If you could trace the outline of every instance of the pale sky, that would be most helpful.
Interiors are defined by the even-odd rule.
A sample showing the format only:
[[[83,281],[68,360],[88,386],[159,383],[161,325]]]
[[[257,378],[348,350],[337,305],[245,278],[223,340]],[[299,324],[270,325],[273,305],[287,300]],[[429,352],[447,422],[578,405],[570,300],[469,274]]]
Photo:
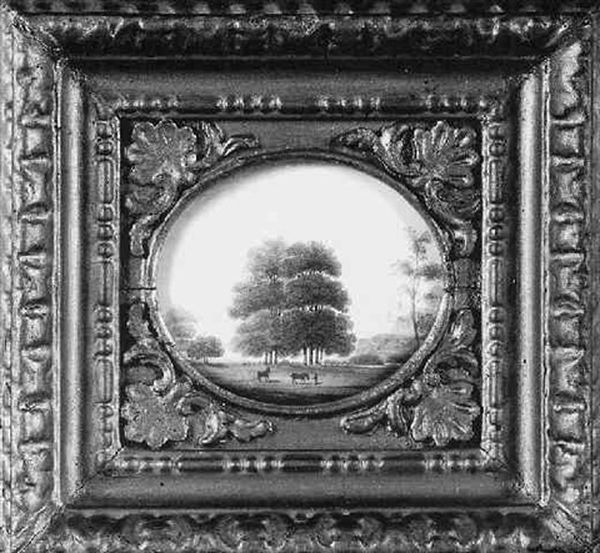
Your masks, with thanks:
[[[220,336],[229,356],[229,344],[240,321],[228,316],[234,285],[246,278],[247,252],[267,240],[279,238],[290,244],[297,241],[320,241],[332,248],[341,264],[341,279],[351,298],[349,314],[354,324],[354,332],[358,338],[394,332],[397,317],[401,313],[398,275],[393,272],[392,265],[408,253],[407,225],[423,231],[427,226],[421,216],[402,195],[374,177],[346,166],[318,162],[284,165],[238,173],[196,196],[186,207],[168,233],[158,260],[157,280],[160,306],[165,312],[170,306],[183,308],[197,318],[199,333]]]

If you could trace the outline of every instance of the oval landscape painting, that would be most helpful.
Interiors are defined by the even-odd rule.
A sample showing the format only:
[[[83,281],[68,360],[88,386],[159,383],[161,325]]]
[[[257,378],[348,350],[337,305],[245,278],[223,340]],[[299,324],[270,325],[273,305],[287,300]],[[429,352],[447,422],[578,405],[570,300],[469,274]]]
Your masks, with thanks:
[[[369,389],[399,369],[423,344],[438,314],[444,290],[444,267],[439,246],[424,218],[404,196],[376,178],[350,167],[321,163],[283,165],[241,172],[197,195],[179,214],[165,237],[157,263],[158,302],[163,321],[184,361],[216,384],[238,395],[269,403],[307,405],[340,399]]]

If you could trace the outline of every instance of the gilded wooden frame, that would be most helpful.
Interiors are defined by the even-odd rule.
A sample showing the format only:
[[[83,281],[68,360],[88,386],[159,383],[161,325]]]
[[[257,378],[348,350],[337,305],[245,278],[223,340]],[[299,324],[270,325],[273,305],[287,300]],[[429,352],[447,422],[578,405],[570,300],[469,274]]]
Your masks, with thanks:
[[[595,298],[597,293],[596,113],[598,19],[592,2],[574,1],[559,8],[541,0],[522,8],[513,2],[274,2],[141,2],[14,0],[2,8],[0,44],[0,179],[2,390],[2,536],[6,551],[341,551],[592,551],[598,538],[597,445],[598,426]],[[466,439],[415,448],[393,438],[399,431],[390,412],[404,396],[392,384],[352,404],[297,410],[251,404],[207,388],[201,407],[225,413],[224,421],[266,419],[265,432],[242,444],[225,421],[219,441],[185,449],[137,447],[123,437],[128,400],[121,382],[126,367],[141,356],[162,371],[157,398],[173,383],[168,375],[177,361],[162,336],[152,291],[152,246],[167,216],[193,191],[177,184],[157,211],[142,211],[141,239],[132,230],[127,152],[133,127],[141,121],[191,126],[218,152],[236,151],[207,161],[197,182],[214,180],[242,166],[276,161],[294,134],[294,156],[345,161],[388,180],[401,171],[385,133],[403,122],[430,132],[437,125],[458,128],[466,122],[476,130],[480,191],[460,204],[478,208],[448,223],[448,251],[468,248],[475,227],[471,253],[451,258],[454,306],[444,328],[478,359],[476,424]],[[463,309],[473,309],[475,334],[463,333]],[[437,203],[414,190],[430,214]],[[300,439],[311,446],[291,448]]]

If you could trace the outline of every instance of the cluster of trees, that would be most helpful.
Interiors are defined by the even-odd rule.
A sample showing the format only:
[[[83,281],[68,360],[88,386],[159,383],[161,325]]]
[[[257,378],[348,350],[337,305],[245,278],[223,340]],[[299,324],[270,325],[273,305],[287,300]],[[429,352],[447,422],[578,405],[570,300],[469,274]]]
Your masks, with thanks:
[[[199,335],[196,322],[193,316],[183,310],[170,309],[166,315],[165,322],[180,350],[184,352],[193,359],[200,360],[206,363],[209,358],[214,358],[224,356],[224,348],[219,338],[215,336],[205,335]]]
[[[435,257],[431,255],[431,251],[434,247],[433,238],[429,231],[417,231],[409,226],[409,256],[405,259],[399,261],[395,264],[395,268],[403,277],[403,288],[402,307],[404,307],[406,298],[408,298],[408,314],[414,337],[416,348],[420,347],[421,342],[428,333],[434,321],[441,292],[441,284],[444,273],[443,267]]]
[[[249,252],[248,266],[249,278],[235,286],[233,304],[230,310],[231,317],[241,319],[234,342],[235,349],[249,356],[263,356],[266,364],[278,363],[279,357],[302,354],[306,365],[321,363],[325,354],[349,355],[353,349],[356,338],[351,331],[352,324],[346,312],[349,302],[348,294],[340,282],[341,266],[331,250],[320,242],[298,243],[289,246],[280,240],[272,240]]]
[[[208,361],[208,358],[214,358],[224,356],[224,349],[220,340],[214,336],[196,336],[186,351],[189,357],[194,359],[201,360],[205,363]]]

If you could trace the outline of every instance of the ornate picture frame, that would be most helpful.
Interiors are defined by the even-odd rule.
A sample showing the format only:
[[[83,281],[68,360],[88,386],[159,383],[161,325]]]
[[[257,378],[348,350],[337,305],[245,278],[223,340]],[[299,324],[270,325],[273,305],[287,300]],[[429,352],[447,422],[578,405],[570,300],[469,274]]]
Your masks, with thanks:
[[[241,552],[594,551],[598,543],[598,363],[593,346],[598,330],[595,302],[598,292],[597,103],[600,19],[593,1],[547,2],[406,0],[397,2],[209,1],[10,0],[0,10],[0,206],[2,390],[2,545],[7,552],[148,551]],[[233,392],[203,375],[179,352],[157,303],[157,273],[162,245],[178,215],[214,185],[256,169],[309,160],[351,168],[390,186],[419,211],[437,238],[444,265],[442,306],[422,346],[383,380],[349,397],[310,404],[275,403]]]

